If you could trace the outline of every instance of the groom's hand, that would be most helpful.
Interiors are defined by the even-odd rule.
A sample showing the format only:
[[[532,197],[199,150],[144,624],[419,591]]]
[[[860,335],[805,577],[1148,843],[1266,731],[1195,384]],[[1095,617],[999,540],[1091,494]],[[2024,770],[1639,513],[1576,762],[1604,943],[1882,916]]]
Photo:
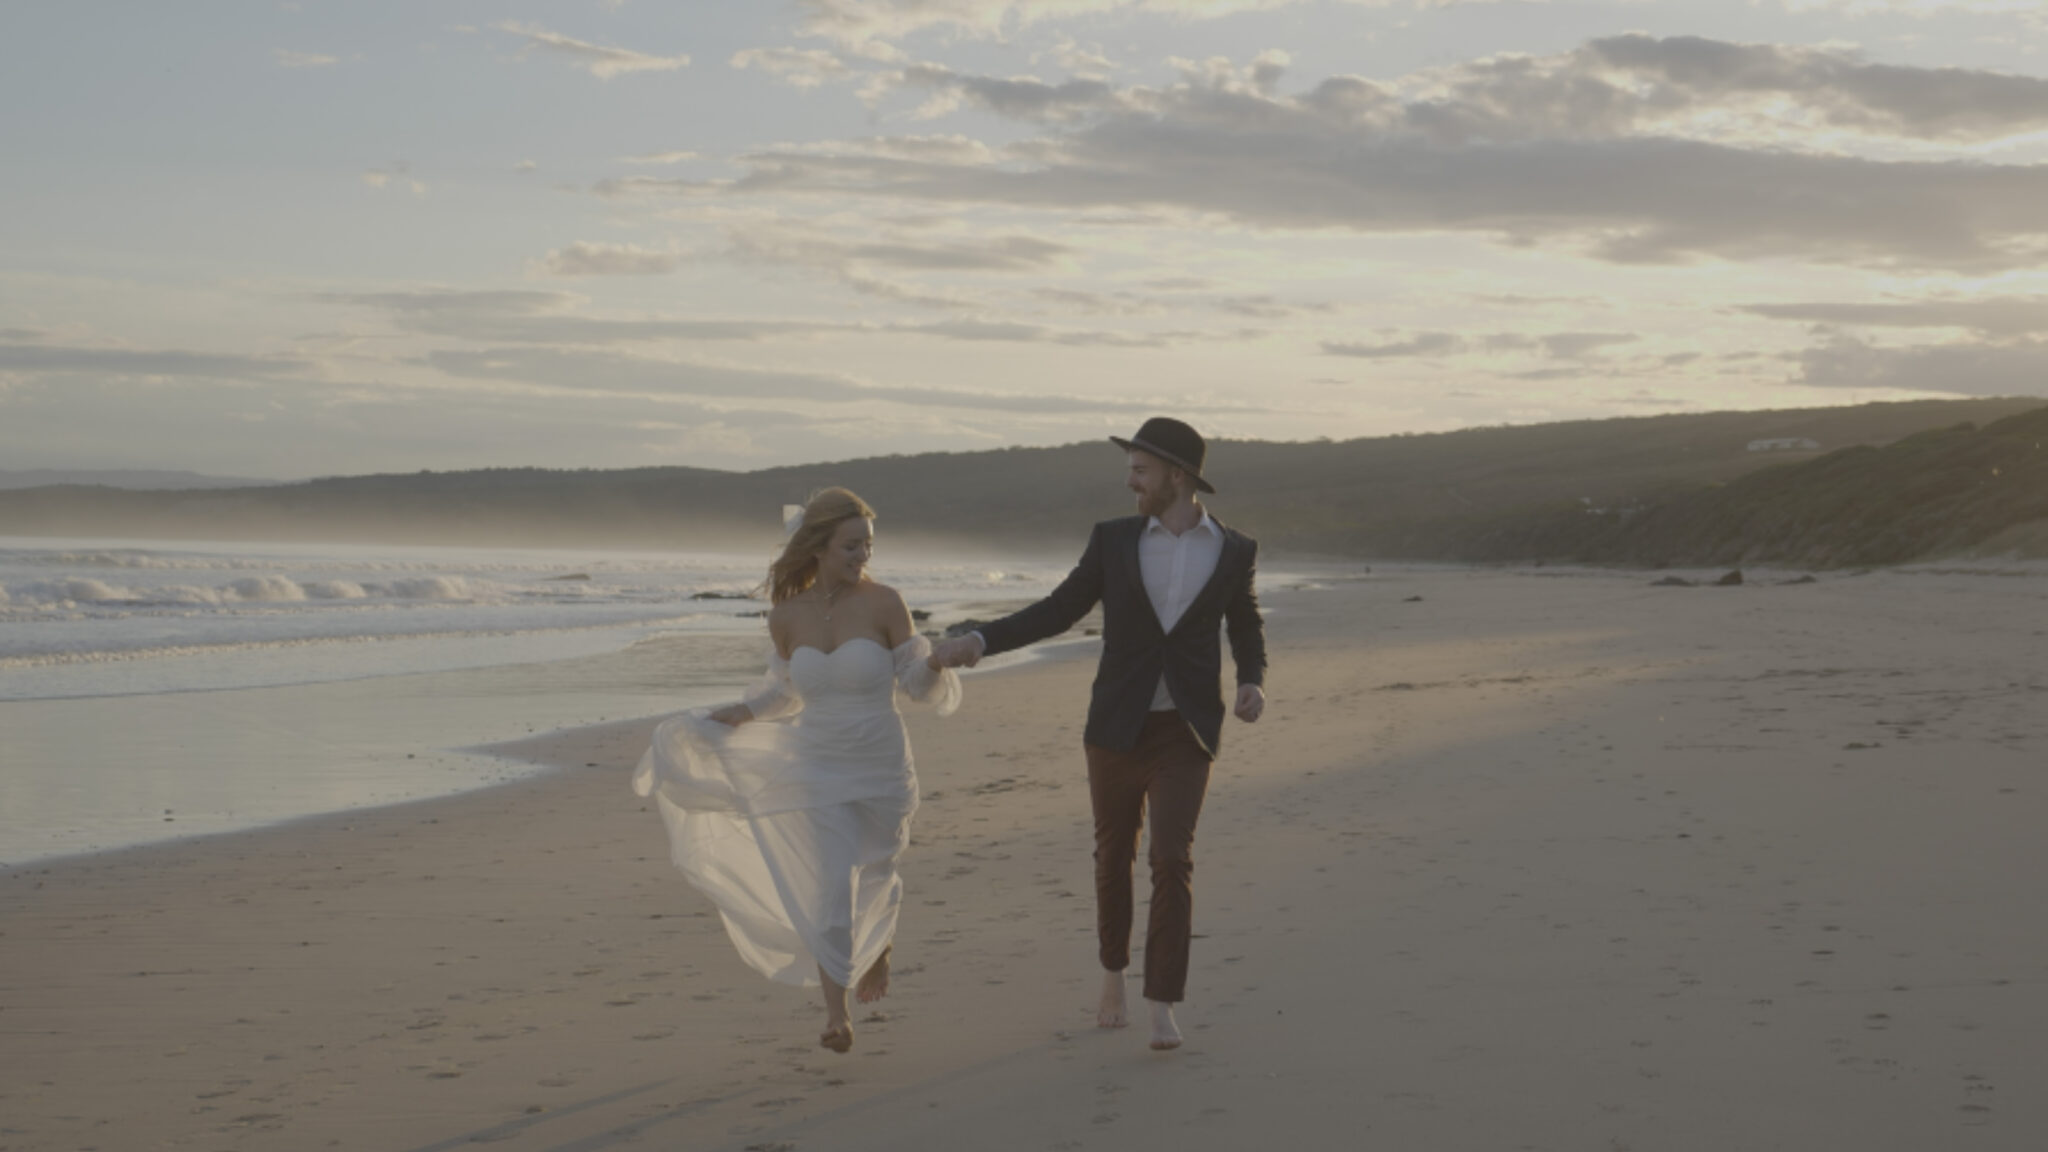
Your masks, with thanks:
[[[1265,703],[1265,698],[1261,687],[1253,684],[1245,684],[1239,686],[1235,703],[1234,713],[1237,718],[1248,723],[1257,721],[1262,713]]]

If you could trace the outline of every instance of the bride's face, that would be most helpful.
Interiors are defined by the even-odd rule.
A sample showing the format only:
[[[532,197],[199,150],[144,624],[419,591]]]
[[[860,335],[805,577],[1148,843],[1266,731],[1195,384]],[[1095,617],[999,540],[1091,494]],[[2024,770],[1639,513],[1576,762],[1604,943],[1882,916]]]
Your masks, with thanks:
[[[847,584],[858,583],[873,553],[873,524],[866,516],[855,516],[837,525],[824,550],[819,553],[820,578]]]

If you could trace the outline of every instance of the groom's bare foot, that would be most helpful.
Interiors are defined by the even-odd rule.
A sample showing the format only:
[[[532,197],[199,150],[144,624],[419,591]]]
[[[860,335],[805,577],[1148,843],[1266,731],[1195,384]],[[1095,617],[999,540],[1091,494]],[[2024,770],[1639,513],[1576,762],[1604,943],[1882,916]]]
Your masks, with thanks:
[[[874,1003],[884,998],[889,990],[891,948],[885,948],[859,980],[855,989],[856,1000],[863,1004]]]
[[[1121,1028],[1128,1025],[1124,974],[1120,971],[1105,971],[1102,992],[1098,1010],[1098,1028]]]
[[[828,1028],[820,1035],[821,1047],[842,1054],[849,1052],[853,1044],[853,1031],[849,1022],[841,1021],[836,1024],[828,1024]]]
[[[1173,1015],[1173,1005],[1167,1002],[1148,1001],[1151,1007],[1151,1050],[1164,1051],[1175,1049],[1182,1045],[1183,1039]]]

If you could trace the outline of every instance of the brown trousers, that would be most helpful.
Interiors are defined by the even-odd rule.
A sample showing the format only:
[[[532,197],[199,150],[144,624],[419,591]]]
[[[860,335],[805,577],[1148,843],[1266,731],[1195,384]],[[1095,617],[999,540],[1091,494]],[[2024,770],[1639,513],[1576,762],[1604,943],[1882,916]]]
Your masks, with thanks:
[[[1104,970],[1121,971],[1129,966],[1133,911],[1133,871],[1138,841],[1148,808],[1152,825],[1149,854],[1152,877],[1152,893],[1145,949],[1144,998],[1175,1003],[1184,999],[1191,928],[1192,844],[1212,762],[1177,711],[1151,712],[1136,746],[1126,753],[1085,745],[1095,828],[1095,862],[1100,960]]]

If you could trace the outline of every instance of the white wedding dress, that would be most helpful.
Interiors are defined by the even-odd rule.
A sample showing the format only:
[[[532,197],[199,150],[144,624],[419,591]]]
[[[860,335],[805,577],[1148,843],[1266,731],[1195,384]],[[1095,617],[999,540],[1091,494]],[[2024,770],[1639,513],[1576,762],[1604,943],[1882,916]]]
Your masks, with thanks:
[[[830,652],[799,646],[787,661],[772,652],[767,676],[746,702],[758,720],[734,728],[710,719],[706,709],[687,712],[661,723],[632,780],[637,794],[655,797],[668,830],[674,862],[691,884],[716,903],[735,948],[748,964],[776,982],[816,987],[820,968],[841,986],[852,986],[892,941],[903,888],[894,863],[905,847],[918,796],[913,760],[898,707],[899,695],[934,704],[941,716],[957,708],[961,694],[956,672],[929,670],[930,641],[919,635],[893,650],[868,638],[849,640]]]

